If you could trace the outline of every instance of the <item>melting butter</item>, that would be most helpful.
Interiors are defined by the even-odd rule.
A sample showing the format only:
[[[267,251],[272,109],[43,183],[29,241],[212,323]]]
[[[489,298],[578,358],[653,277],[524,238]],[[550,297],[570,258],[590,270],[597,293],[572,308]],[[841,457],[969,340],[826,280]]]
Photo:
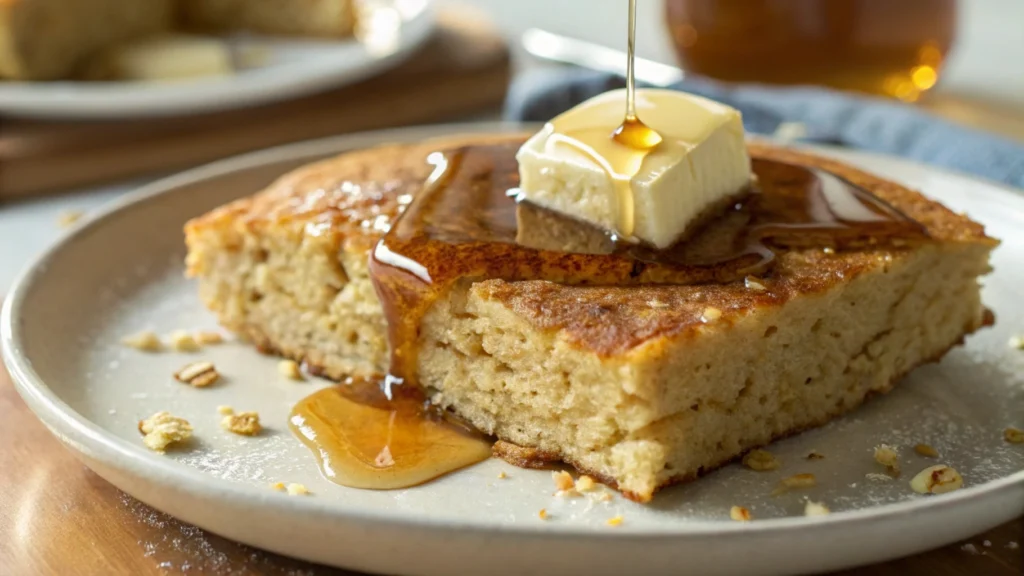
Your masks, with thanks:
[[[634,121],[621,122],[627,98],[625,89],[600,95],[553,119],[521,148],[517,156],[520,175],[519,199],[592,223],[622,238],[633,238],[663,249],[680,238],[691,223],[697,222],[705,213],[740,195],[750,183],[750,167],[740,115],[735,109],[694,95],[668,90],[636,90]]]

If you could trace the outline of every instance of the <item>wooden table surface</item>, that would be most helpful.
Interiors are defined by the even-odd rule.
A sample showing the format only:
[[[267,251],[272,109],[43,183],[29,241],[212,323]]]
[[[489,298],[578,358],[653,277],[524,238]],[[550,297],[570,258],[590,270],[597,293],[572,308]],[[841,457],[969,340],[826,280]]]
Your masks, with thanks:
[[[241,545],[183,523],[154,510],[118,490],[85,467],[46,430],[18,396],[4,368],[0,369],[0,575],[136,575],[197,573],[224,575],[258,574],[290,576],[346,575],[354,573],[296,561]],[[843,572],[845,576],[892,575],[965,576],[969,575],[1018,576],[1024,572],[1024,554],[1019,547],[1011,548],[1011,543],[1024,544],[1024,518],[958,544],[894,562]],[[969,542],[977,552],[963,549]]]

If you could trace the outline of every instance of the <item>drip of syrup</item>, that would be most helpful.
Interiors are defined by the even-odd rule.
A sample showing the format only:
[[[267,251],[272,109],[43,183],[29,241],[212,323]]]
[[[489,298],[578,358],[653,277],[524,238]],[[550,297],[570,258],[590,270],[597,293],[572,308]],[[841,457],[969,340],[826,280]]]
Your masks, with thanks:
[[[491,443],[487,438],[429,405],[416,387],[396,387],[389,398],[382,393],[380,380],[361,380],[322,389],[299,402],[292,411],[289,424],[293,432],[316,456],[323,475],[333,482],[351,487],[373,489],[395,489],[414,486],[491,457]]]

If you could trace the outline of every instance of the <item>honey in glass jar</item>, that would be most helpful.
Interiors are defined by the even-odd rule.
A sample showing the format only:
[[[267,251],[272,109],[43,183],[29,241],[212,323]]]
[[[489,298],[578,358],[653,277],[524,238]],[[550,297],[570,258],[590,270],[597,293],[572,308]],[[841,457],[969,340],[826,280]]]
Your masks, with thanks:
[[[668,26],[683,67],[689,72],[727,81],[779,84],[811,84],[894,97],[906,101],[915,101],[938,81],[942,65],[955,37],[957,0],[666,0]]]

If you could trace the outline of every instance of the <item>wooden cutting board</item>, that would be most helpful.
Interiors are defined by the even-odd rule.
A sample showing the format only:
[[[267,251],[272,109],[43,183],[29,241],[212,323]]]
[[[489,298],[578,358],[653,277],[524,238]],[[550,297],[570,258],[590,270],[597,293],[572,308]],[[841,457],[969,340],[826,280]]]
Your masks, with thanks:
[[[438,30],[419,52],[394,69],[373,79],[316,95],[251,108],[179,118],[97,122],[0,119],[0,199],[61,190],[142,175],[177,170],[240,153],[286,143],[351,132],[422,123],[432,123],[498,107],[504,99],[510,77],[510,60],[507,46],[493,25],[477,16],[451,12],[440,12]]]

